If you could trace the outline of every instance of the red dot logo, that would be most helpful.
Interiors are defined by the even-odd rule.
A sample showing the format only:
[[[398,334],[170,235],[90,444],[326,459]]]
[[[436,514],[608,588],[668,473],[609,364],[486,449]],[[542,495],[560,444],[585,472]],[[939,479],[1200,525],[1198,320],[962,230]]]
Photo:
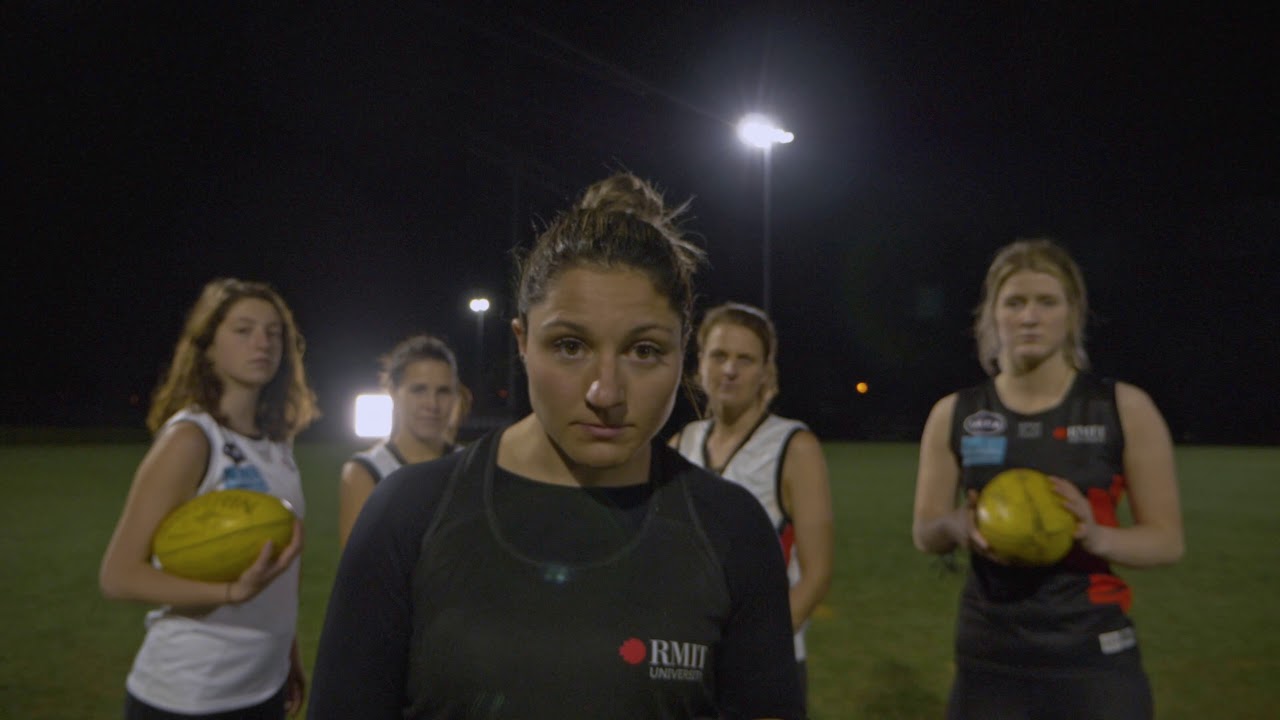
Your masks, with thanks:
[[[619,648],[619,654],[623,660],[629,664],[636,665],[644,661],[646,654],[645,642],[635,638],[628,638]]]
[[[1060,426],[1054,428],[1053,433],[1053,437],[1058,440],[1066,440],[1068,435],[1067,428]]]

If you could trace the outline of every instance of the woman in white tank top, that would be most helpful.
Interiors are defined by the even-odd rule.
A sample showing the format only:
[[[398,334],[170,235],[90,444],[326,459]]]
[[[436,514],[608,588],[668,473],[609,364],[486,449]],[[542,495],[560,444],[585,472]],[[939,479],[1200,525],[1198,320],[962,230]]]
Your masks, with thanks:
[[[302,363],[303,342],[287,306],[274,290],[262,283],[220,278],[207,284],[188,316],[168,370],[155,393],[147,424],[157,437],[136,472],[120,518],[102,560],[99,583],[105,597],[161,606],[148,615],[146,636],[126,682],[126,718],[200,717],[229,712],[248,718],[279,718],[302,708],[305,680],[295,636],[304,503],[298,471],[292,455],[292,438],[318,415]],[[171,575],[152,564],[151,540],[161,520],[174,509],[197,495],[232,487],[248,488],[285,498],[298,515],[291,543],[273,560],[266,547],[253,565],[232,582],[204,582]]]
[[[453,450],[458,427],[470,408],[470,393],[459,380],[455,354],[442,340],[428,335],[416,335],[399,342],[382,360],[381,384],[393,401],[392,430],[388,437],[364,451],[355,454],[342,467],[339,490],[339,543],[344,547],[360,512],[375,487],[383,478],[403,465],[434,460]]]
[[[761,309],[738,303],[728,303],[708,310],[698,330],[698,380],[706,399],[706,418],[686,425],[669,443],[690,460],[752,491],[777,528],[791,581],[790,602],[796,654],[803,680],[807,677],[805,631],[810,617],[829,589],[832,571],[833,523],[827,466],[817,437],[802,422],[770,414],[770,405],[777,392],[777,335],[771,320]]]

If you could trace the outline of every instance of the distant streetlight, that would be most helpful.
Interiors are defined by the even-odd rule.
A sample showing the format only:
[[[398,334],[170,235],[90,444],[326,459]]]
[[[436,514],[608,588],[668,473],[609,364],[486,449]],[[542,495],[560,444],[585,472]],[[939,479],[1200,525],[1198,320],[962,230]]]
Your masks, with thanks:
[[[476,372],[475,390],[473,396],[478,407],[485,395],[483,384],[484,375],[483,356],[484,324],[485,313],[490,309],[490,301],[484,297],[476,297],[469,300],[469,307],[477,316]]]
[[[775,122],[764,115],[753,113],[742,118],[737,126],[737,135],[744,144],[761,150],[763,155],[762,252],[763,281],[762,286],[762,308],[768,315],[771,311],[770,246],[770,200],[771,150],[774,144],[785,144],[794,141],[794,134],[779,127]]]

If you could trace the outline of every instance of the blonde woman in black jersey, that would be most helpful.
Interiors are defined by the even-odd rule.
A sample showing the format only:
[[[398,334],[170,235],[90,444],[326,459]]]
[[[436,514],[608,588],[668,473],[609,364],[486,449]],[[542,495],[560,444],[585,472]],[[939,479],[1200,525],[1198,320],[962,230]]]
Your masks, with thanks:
[[[1168,427],[1150,397],[1137,387],[1092,376],[1083,342],[1087,302],[1083,278],[1073,259],[1052,240],[1019,240],[998,251],[988,271],[975,325],[980,361],[991,378],[981,385],[948,395],[934,406],[922,433],[912,532],[916,548],[932,554],[967,549],[972,559],[957,622],[956,675],[949,703],[948,718],[1069,718],[1073,720],[1150,718],[1153,714],[1150,687],[1141,662],[1136,631],[1128,614],[1132,593],[1110,566],[1151,567],[1175,563],[1183,554],[1183,532],[1172,445]],[[1020,465],[1048,473],[1062,502],[1079,520],[1074,547],[1065,559],[1047,568],[1010,566],[991,553],[975,525],[974,503],[977,493],[998,471]],[[1117,520],[1117,505],[1127,496],[1134,522],[1124,527]]]

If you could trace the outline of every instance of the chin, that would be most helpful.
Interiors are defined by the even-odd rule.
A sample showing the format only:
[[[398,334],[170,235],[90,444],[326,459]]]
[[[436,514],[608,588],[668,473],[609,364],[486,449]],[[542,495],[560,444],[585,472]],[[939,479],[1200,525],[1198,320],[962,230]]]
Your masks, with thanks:
[[[561,447],[567,459],[574,464],[596,470],[605,470],[624,466],[633,459],[641,448],[631,443],[620,444],[602,443],[576,443]]]
[[[1026,349],[1015,354],[1014,359],[1016,364],[1021,366],[1030,368],[1037,367],[1053,357],[1055,353],[1050,351],[1045,351]]]

